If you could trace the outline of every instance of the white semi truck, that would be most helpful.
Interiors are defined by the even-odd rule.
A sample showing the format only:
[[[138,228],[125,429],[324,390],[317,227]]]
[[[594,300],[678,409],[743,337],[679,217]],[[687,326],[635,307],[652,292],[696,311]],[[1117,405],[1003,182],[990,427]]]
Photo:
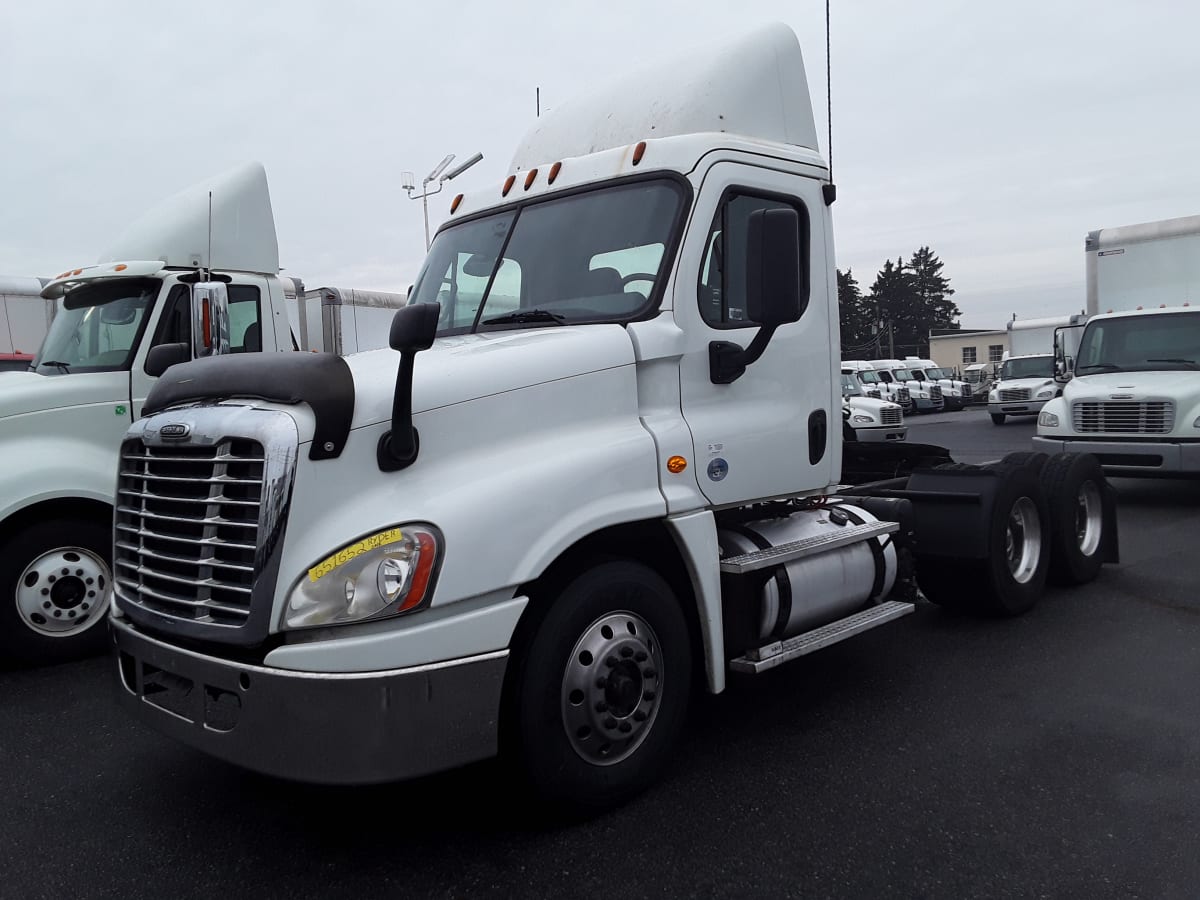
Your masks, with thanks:
[[[1095,231],[1086,237],[1087,325],[1073,329],[1079,338],[1073,366],[1066,349],[1057,350],[1061,396],[1047,403],[1039,415],[1035,446],[1046,451],[1094,454],[1109,473],[1130,476],[1200,475],[1200,215]]]
[[[908,388],[893,379],[889,373],[876,371],[872,363],[860,360],[841,361],[840,367],[842,374],[855,374],[868,396],[874,396],[900,405],[905,415],[911,414],[914,408],[913,401]]]
[[[526,135],[504,180],[454,200],[385,349],[341,359],[323,354],[202,359],[173,368],[159,382],[122,446],[112,630],[118,694],[134,716],[208,753],[255,770],[318,783],[367,783],[416,776],[505,752],[541,795],[585,809],[616,803],[649,784],[669,761],[694,685],[721,692],[731,671],[754,675],[911,612],[921,590],[933,602],[1015,616],[1036,603],[1049,573],[1066,582],[1087,582],[1116,551],[1111,490],[1090,457],[1020,458],[994,467],[954,466],[942,449],[907,443],[842,443],[837,304],[828,166],[819,154],[799,44],[781,24],[623,80],[590,99],[562,104]],[[1104,504],[1080,529],[1076,500],[1095,491]],[[849,487],[880,471],[887,480]]]
[[[988,408],[993,424],[1003,425],[1008,417],[1037,416],[1048,401],[1062,392],[1055,375],[1054,363],[1056,351],[1060,351],[1069,364],[1073,361],[1078,343],[1074,327],[1087,319],[1083,314],[1020,320],[1015,318],[1007,323],[1009,349],[1005,352],[996,381],[988,391]]]
[[[953,368],[941,367],[933,360],[909,356],[904,361],[916,379],[938,385],[941,389],[945,410],[962,410],[972,402],[972,387],[970,383],[958,377]]]
[[[876,442],[883,441],[902,441],[906,439],[908,430],[903,421],[903,412],[900,405],[868,395],[857,375],[843,371],[840,376],[843,401],[843,413],[845,421],[852,431],[845,437],[860,441]]]
[[[47,311],[60,306],[29,372],[0,372],[0,622],[0,664],[43,664],[77,656],[104,647],[103,616],[114,576],[110,566],[117,450],[129,425],[141,416],[147,394],[167,366],[196,357],[296,348],[288,322],[299,284],[279,274],[278,250],[265,172],[257,163],[210,180],[173,197],[129,228],[97,264],[67,270],[46,284],[35,303]],[[139,497],[122,495],[116,505],[138,504]],[[201,276],[215,285],[199,291],[195,284]]]
[[[871,365],[881,379],[893,381],[897,384],[906,388],[912,399],[915,412],[933,413],[942,411],[946,406],[941,384],[913,370],[908,362],[896,359],[872,360]]]

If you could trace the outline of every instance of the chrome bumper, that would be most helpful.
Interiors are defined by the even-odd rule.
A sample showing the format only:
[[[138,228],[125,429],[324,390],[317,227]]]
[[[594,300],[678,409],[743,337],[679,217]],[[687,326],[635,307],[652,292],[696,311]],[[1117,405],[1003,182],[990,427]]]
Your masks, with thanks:
[[[388,671],[339,674],[299,672],[234,662],[174,647],[140,631],[123,619],[111,619],[118,693],[123,706],[153,728],[219,758],[262,773],[301,781],[330,784],[378,783],[423,775],[493,756],[497,751],[500,701],[508,650],[435,664]]]

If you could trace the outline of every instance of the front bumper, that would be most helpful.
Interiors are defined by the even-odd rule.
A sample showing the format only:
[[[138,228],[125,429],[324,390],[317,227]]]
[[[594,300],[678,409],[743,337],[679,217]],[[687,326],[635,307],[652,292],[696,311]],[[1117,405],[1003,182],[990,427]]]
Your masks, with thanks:
[[[1011,416],[1028,415],[1038,415],[1049,399],[1037,400],[1006,402],[998,402],[988,401],[988,412],[993,415],[1002,414]]]
[[[149,636],[122,619],[110,619],[120,703],[149,726],[219,758],[262,773],[301,781],[330,784],[378,783],[428,774],[492,756],[498,749],[498,718],[508,650],[396,670],[340,674],[301,672],[240,663],[181,649]]]
[[[1095,455],[1107,473],[1131,476],[1149,476],[1161,474],[1200,474],[1200,443],[1137,441],[1110,441],[1036,436],[1032,439],[1035,449],[1050,453],[1089,453]]]
[[[855,428],[855,436],[859,442],[884,442],[905,441],[907,434],[907,426],[887,426],[885,427],[873,427]]]
[[[929,398],[914,398],[916,409],[920,412],[939,412],[944,410],[945,406],[945,399],[937,400]]]

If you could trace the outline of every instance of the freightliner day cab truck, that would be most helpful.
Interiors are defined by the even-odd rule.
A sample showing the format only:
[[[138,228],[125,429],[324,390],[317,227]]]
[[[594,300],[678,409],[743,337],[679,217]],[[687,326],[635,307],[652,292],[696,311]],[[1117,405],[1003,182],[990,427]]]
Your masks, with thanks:
[[[98,263],[62,273],[46,285],[38,304],[61,304],[29,372],[0,372],[0,605],[0,665],[51,663],[104,648],[103,618],[113,577],[110,564],[117,449],[129,424],[139,418],[148,392],[166,366],[195,357],[295,348],[287,314],[295,304],[296,283],[279,275],[278,251],[266,177],[261,165],[252,164],[177,194],[130,227]],[[198,268],[209,266],[209,248],[216,269],[203,275],[213,286],[197,290]]]
[[[1194,476],[1200,473],[1200,307],[1200,216],[1099,230],[1086,236],[1087,320],[1081,331],[1073,367],[1064,340],[1058,341],[1058,378],[1065,383],[1058,398],[1048,401],[1039,416],[1035,447],[1051,452],[1094,454],[1109,473],[1130,476]]]
[[[1061,316],[1023,320],[1013,319],[1007,324],[1009,348],[1001,364],[997,380],[988,391],[988,408],[993,425],[1003,425],[1008,417],[1037,416],[1047,401],[1062,392],[1055,376],[1054,361],[1057,344],[1062,343],[1062,351],[1068,359],[1073,360],[1077,344],[1072,326],[1085,320],[1084,316]]]
[[[593,99],[560,105],[525,137],[503,182],[452,202],[406,305],[394,318],[390,350],[352,355],[203,359],[175,367],[159,382],[122,446],[113,615],[114,671],[124,705],[143,721],[211,754],[255,770],[318,783],[367,783],[421,775],[505,751],[543,796],[584,809],[618,802],[654,780],[673,750],[693,686],[722,692],[730,671],[756,674],[913,611],[919,588],[932,601],[1012,616],[1034,605],[1049,573],[1066,582],[1087,582],[1116,551],[1111,492],[1092,459],[1023,457],[992,468],[953,465],[939,448],[899,442],[843,445],[831,202],[835,194],[818,147],[799,45],[786,26],[771,26],[730,44],[627,79]],[[1077,496],[1097,490],[1105,503],[1099,515],[1079,523]]]
[[[867,395],[857,375],[843,371],[840,376],[842,390],[844,419],[854,434],[845,436],[861,441],[903,441],[907,435],[907,428],[903,423],[902,408],[897,404]]]

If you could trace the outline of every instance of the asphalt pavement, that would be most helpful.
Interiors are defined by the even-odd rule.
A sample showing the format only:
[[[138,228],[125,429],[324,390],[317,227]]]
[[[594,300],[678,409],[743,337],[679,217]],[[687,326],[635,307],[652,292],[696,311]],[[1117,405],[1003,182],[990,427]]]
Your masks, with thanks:
[[[1200,600],[1195,593],[1195,539],[1200,533],[1200,482],[1119,481],[1122,560],[1087,588],[1051,591],[1033,612],[1014,620],[977,620],[922,606],[916,614],[763,675],[735,677],[724,695],[698,698],[670,773],[657,787],[616,811],[579,823],[547,821],[498,763],[486,763],[420,781],[375,788],[315,788],[252,775],[198,754],[134,723],[116,706],[106,658],[24,672],[0,672],[0,784],[3,790],[0,897],[727,897],[1196,897],[1200,883]],[[1027,446],[1033,422],[993,426],[985,414],[970,410],[911,419],[910,440],[947,444],[960,461],[980,462]]]

